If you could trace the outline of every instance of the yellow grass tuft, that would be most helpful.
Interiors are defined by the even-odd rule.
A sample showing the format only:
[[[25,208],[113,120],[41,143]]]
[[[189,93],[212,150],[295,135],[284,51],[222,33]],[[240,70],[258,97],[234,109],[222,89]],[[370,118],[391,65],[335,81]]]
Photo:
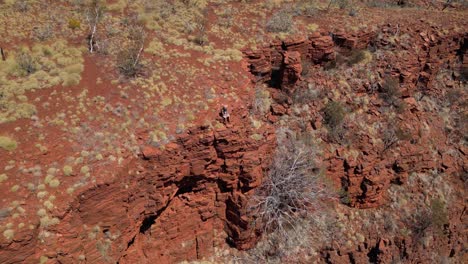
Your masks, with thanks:
[[[17,147],[17,142],[13,139],[9,137],[5,136],[0,136],[0,148],[1,148],[7,151],[11,151],[16,149]]]

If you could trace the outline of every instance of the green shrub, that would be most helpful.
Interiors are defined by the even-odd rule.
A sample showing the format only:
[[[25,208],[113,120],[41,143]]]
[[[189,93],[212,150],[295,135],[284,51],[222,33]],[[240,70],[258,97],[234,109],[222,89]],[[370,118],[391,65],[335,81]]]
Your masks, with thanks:
[[[380,97],[386,102],[390,104],[394,104],[399,97],[400,95],[399,85],[399,81],[395,78],[389,77],[385,77],[384,81],[380,90]]]
[[[323,117],[325,122],[328,126],[329,128],[333,129],[338,128],[342,124],[345,117],[346,112],[342,105],[338,102],[329,102],[325,107],[323,110]]]
[[[432,223],[437,232],[442,233],[444,229],[444,226],[448,224],[449,223],[447,210],[446,210],[444,202],[439,199],[433,199],[431,202]]]
[[[350,66],[360,63],[364,64],[372,60],[372,56],[370,52],[366,50],[353,50],[348,58],[348,60],[347,64]]]

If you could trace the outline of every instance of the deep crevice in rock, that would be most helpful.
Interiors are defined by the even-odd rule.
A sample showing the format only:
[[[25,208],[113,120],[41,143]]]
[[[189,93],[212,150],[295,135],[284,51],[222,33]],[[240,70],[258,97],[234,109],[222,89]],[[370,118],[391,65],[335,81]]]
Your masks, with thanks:
[[[271,78],[268,83],[269,87],[280,89],[283,77],[283,72],[284,70],[282,66],[279,67],[273,68],[272,69],[271,74]]]
[[[368,257],[369,263],[378,263],[378,256],[380,251],[378,247],[373,247],[369,252],[367,255]]]
[[[151,215],[147,217],[146,217],[143,221],[140,227],[139,231],[141,234],[145,234],[147,230],[149,230],[153,224],[154,224],[158,215]]]

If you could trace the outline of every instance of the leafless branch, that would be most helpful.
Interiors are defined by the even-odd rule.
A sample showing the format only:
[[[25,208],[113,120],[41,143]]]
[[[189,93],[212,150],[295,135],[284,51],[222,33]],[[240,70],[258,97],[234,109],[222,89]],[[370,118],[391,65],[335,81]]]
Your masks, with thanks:
[[[317,169],[315,164],[316,154],[314,149],[293,138],[291,133],[280,131],[278,146],[275,158],[271,165],[269,175],[253,198],[250,209],[261,223],[263,227],[263,231],[268,234],[274,234],[287,240],[292,243],[295,238],[299,238],[304,235],[298,231],[303,229],[297,224],[304,219],[311,216],[311,211],[317,210],[320,204],[328,195],[325,187],[321,180],[320,176],[316,173]]]
[[[89,26],[90,32],[89,37],[88,35],[89,40],[88,44],[89,46],[89,50],[92,54],[95,50],[94,46],[98,46],[98,45],[96,41],[96,36],[98,25],[101,20],[103,16],[104,11],[104,7],[99,0],[92,0],[85,8],[85,16]]]

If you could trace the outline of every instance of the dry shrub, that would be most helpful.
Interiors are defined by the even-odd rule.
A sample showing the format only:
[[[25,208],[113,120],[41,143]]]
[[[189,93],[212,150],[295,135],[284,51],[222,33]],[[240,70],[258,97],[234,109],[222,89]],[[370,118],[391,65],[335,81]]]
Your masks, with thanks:
[[[288,32],[292,29],[293,25],[293,20],[292,15],[288,12],[284,10],[282,10],[272,15],[272,16],[266,25],[266,30],[269,32],[277,33],[284,32]]]
[[[27,75],[34,73],[38,68],[39,67],[36,59],[30,53],[25,51],[21,51],[16,57],[16,61],[20,69],[20,70],[24,71]]]
[[[293,103],[298,104],[305,104],[313,102],[315,100],[320,97],[322,93],[321,89],[315,87],[313,84],[309,83],[307,86],[307,88],[305,87],[296,89],[292,97]]]
[[[16,2],[15,0],[14,6],[13,4],[14,9],[20,12],[27,12],[30,8],[30,0],[17,0]]]
[[[33,29],[33,33],[34,37],[40,41],[45,41],[53,37],[54,35],[53,26],[50,24],[46,24],[46,25],[38,27],[36,27]]]
[[[78,19],[72,18],[71,17],[68,21],[68,27],[73,30],[77,29],[81,27],[81,23]]]
[[[399,98],[400,96],[399,81],[395,78],[390,77],[386,77],[381,87],[380,92],[380,97],[386,102],[392,105],[394,105]]]
[[[372,59],[372,57],[369,51],[365,50],[353,50],[348,58],[347,64],[350,66],[360,63],[368,61]]]
[[[388,125],[387,125],[382,134],[383,136],[382,140],[384,145],[384,148],[382,152],[383,153],[389,149],[393,147],[400,141],[406,141],[411,139],[411,134],[405,131],[399,127],[395,127],[395,124],[394,124],[391,119]]]

